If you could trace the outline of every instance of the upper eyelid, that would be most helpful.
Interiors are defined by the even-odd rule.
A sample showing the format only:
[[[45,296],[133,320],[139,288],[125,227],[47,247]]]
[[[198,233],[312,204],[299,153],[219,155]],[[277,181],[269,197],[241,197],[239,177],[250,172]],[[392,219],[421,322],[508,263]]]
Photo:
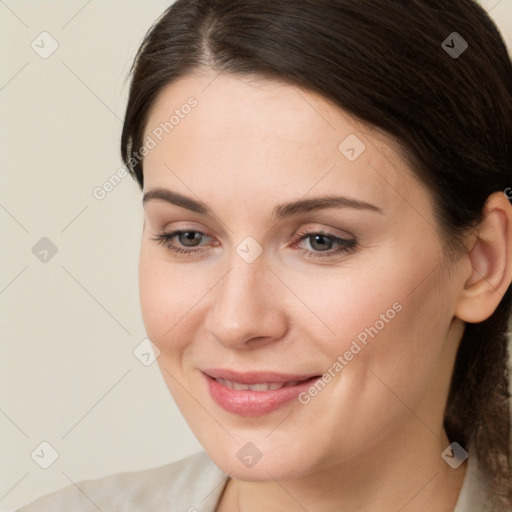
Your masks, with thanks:
[[[194,232],[201,233],[211,238],[216,238],[210,230],[199,227],[199,222],[197,227],[193,226],[194,222],[189,222],[183,227],[165,227],[168,223],[164,223],[162,227],[155,227],[154,230],[156,232],[160,235],[165,235],[178,234],[188,232]]]
[[[338,228],[331,226],[325,227],[327,224],[320,222],[308,221],[303,219],[300,223],[299,227],[294,228],[293,231],[295,234],[310,233],[315,234],[320,233],[341,238],[348,236],[356,238],[349,230]],[[169,222],[163,223],[163,227],[155,229],[161,233],[187,232],[188,231],[199,232],[211,237],[216,237],[210,229],[202,227],[204,224],[193,221],[183,221],[184,227],[179,227],[179,226],[167,228],[165,226],[169,224],[175,224],[178,222]],[[306,229],[304,225],[315,226]],[[221,236],[225,233],[221,230]],[[272,230],[274,232],[275,225]],[[194,226],[196,223],[198,227]]]
[[[154,226],[154,230],[160,233],[168,233],[176,231],[194,231],[203,232],[208,235],[214,231],[223,236],[232,230],[222,220],[215,215],[206,220],[204,214],[187,210],[188,216],[179,220],[173,215],[169,215],[165,202],[158,200],[152,200],[143,204],[144,208],[144,217],[147,221],[148,225]],[[207,221],[212,227],[213,231],[204,227]],[[183,228],[178,225],[183,224]]]

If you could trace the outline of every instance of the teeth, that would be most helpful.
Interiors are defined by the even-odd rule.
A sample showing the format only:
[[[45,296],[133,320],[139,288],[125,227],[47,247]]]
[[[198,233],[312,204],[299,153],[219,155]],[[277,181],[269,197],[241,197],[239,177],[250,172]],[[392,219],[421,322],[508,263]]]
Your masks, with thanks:
[[[264,391],[275,390],[296,385],[300,381],[295,381],[284,383],[268,383],[244,384],[219,378],[216,379],[216,381],[227,387],[231,389],[238,390]]]

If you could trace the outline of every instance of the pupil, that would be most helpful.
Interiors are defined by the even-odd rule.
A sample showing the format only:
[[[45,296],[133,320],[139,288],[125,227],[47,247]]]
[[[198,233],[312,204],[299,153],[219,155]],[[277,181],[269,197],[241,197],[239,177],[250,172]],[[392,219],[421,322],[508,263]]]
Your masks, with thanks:
[[[179,236],[179,240],[182,245],[189,246],[193,246],[198,245],[194,242],[198,242],[200,239],[200,234],[197,232],[184,232],[186,233],[181,233]]]
[[[315,235],[311,244],[312,247],[316,250],[321,250],[319,251],[327,250],[331,248],[332,241],[323,235]]]

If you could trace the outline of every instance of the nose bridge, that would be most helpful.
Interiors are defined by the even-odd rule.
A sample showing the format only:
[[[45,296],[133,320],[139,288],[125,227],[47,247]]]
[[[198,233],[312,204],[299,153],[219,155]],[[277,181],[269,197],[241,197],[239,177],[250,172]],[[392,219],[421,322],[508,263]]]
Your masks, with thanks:
[[[243,305],[245,302],[250,303],[256,298],[257,292],[257,278],[264,279],[262,265],[254,264],[248,264],[244,262],[235,262],[232,266],[230,271],[221,287],[221,292],[220,303],[229,307],[233,304],[239,304]]]
[[[279,310],[272,294],[269,281],[272,277],[267,270],[264,260],[260,258],[250,264],[235,253],[230,261],[231,266],[230,270],[216,288],[216,292],[213,298],[214,303],[208,315],[207,328],[212,335],[225,345],[241,345],[255,339],[280,337],[285,326],[284,312]]]

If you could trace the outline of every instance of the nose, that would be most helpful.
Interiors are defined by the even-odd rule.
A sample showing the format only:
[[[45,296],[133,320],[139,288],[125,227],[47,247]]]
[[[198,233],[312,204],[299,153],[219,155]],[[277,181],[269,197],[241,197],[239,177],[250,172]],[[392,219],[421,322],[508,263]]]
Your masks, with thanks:
[[[250,265],[244,261],[238,261],[232,266],[230,271],[217,286],[212,298],[213,304],[206,315],[205,326],[207,331],[219,342],[226,347],[244,349],[248,349],[257,346],[264,346],[280,339],[285,335],[288,327],[284,301],[280,301],[279,296],[282,292],[279,288],[277,280],[266,266],[263,261],[254,262]]]

